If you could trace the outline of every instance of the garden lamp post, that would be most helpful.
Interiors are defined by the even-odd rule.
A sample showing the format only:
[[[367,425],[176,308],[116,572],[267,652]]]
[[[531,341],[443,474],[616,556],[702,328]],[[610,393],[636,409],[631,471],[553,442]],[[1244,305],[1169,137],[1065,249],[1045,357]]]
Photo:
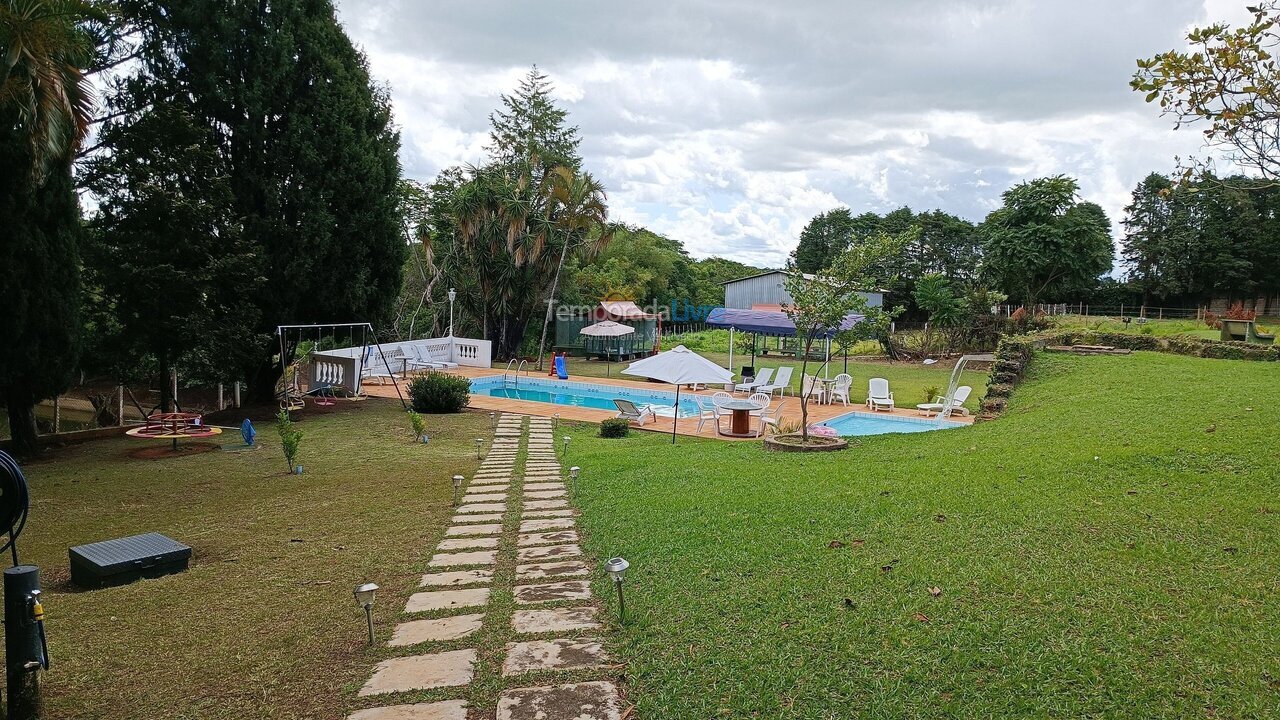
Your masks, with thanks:
[[[571,488],[571,494],[576,497],[576,491],[578,478],[581,470],[579,466],[573,466],[570,468]]]
[[[623,594],[623,582],[625,573],[629,566],[629,562],[621,557],[615,557],[610,559],[606,562],[604,567],[613,581],[617,591],[619,606],[619,616],[620,622],[625,621],[625,608]]]
[[[450,308],[448,334],[451,338],[454,334],[454,302],[456,298],[456,289],[451,287],[448,291],[449,306]]]
[[[475,438],[474,442],[476,447],[476,451],[477,459],[482,459],[482,452],[483,438]]]
[[[491,430],[496,430],[497,426],[497,417],[496,412],[490,412],[489,417],[491,424]]]
[[[453,503],[455,507],[459,505],[460,490],[464,479],[463,475],[453,475],[452,480],[454,490],[453,499]]]
[[[570,441],[570,436],[562,436],[563,452],[563,456],[567,459],[567,454]]]
[[[368,632],[368,641],[371,646],[374,642],[374,632],[372,616],[372,609],[379,586],[373,583],[365,583],[356,587],[354,591],[355,601],[365,610]]]
[[[553,429],[558,429],[558,425],[560,420],[560,413],[553,413]]]

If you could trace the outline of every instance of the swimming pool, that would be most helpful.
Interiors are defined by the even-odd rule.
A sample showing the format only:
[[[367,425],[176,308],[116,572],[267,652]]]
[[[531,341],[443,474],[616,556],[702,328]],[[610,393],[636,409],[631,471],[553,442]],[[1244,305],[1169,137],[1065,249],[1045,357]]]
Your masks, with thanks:
[[[675,401],[675,392],[653,391],[609,385],[520,376],[518,384],[504,383],[501,376],[486,377],[471,380],[471,394],[568,406],[616,411],[615,398],[627,399],[639,406],[652,405],[656,415],[671,418]],[[696,417],[698,413],[696,401],[682,396],[680,401],[679,418]]]
[[[840,436],[860,436],[896,433],[913,433],[962,427],[966,424],[947,420],[940,422],[935,419],[880,415],[867,412],[854,411],[825,421],[819,424],[834,428]]]

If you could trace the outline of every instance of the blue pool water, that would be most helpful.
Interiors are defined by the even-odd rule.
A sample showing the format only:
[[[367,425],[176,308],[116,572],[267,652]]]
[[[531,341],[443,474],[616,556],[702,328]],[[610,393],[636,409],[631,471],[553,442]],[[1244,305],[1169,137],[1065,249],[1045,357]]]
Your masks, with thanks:
[[[652,405],[657,416],[671,417],[675,400],[675,393],[626,388],[611,385],[595,384],[520,376],[518,386],[504,385],[502,378],[497,376],[471,380],[471,393],[485,396],[616,411],[615,398],[627,399],[639,406]],[[696,401],[681,396],[679,418],[693,417],[698,414]]]
[[[894,433],[911,433],[962,427],[966,424],[950,421],[939,421],[933,419],[878,415],[868,412],[859,412],[855,411],[831,419],[820,424],[832,427],[842,436],[861,436]]]

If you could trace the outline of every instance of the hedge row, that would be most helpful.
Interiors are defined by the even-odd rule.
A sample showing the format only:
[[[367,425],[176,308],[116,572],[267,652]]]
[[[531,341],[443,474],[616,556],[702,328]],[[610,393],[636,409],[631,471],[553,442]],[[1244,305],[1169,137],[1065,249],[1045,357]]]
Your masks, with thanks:
[[[1027,335],[1007,336],[1001,340],[995,352],[996,360],[990,372],[986,396],[980,405],[984,415],[998,415],[1004,411],[1015,386],[1022,380],[1035,350],[1054,345],[1101,345],[1133,350],[1162,352],[1204,358],[1280,362],[1280,345],[1267,346],[1240,342],[1227,342],[1178,336],[1159,337],[1148,335],[1080,330]]]

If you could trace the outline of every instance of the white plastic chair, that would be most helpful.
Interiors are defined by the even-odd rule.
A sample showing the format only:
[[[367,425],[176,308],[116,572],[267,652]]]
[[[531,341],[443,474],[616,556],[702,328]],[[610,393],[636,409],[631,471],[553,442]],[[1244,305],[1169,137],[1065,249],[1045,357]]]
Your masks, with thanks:
[[[650,406],[637,407],[632,401],[623,399],[614,399],[613,401],[619,411],[618,418],[634,422],[643,427],[646,418],[656,420],[656,416]]]
[[[758,409],[749,411],[750,416],[758,417],[762,415],[768,408],[772,400],[772,395],[762,392],[755,392],[748,397],[748,402],[755,403],[761,405]]]
[[[721,412],[719,405],[717,405],[714,398],[697,397],[697,401],[699,412],[696,432],[701,432],[705,424],[709,420],[714,423],[718,434],[721,428],[720,422]]]
[[[849,396],[852,383],[852,377],[848,374],[842,373],[835,376],[830,392],[832,402],[839,398],[846,407],[849,403]]]
[[[718,407],[722,407],[726,403],[734,400],[733,396],[728,392],[724,391],[716,391],[711,398],[711,402]]]
[[[970,386],[959,386],[954,396],[949,414],[969,415],[969,411],[963,405],[973,391]],[[941,414],[945,408],[946,397],[937,395],[931,402],[917,405],[917,409],[926,415],[930,413]]]
[[[764,436],[768,428],[773,428],[775,434],[779,428],[782,410],[786,403],[783,401],[773,408],[772,412],[762,412],[760,416],[760,422],[758,435]]]
[[[869,381],[869,391],[866,405],[874,410],[892,410],[894,406],[893,394],[890,390],[888,381],[883,378],[871,378]]]
[[[820,403],[824,403],[827,401],[825,384],[817,382],[816,376],[805,374],[802,379],[801,397],[807,397],[811,400],[815,400]]]

